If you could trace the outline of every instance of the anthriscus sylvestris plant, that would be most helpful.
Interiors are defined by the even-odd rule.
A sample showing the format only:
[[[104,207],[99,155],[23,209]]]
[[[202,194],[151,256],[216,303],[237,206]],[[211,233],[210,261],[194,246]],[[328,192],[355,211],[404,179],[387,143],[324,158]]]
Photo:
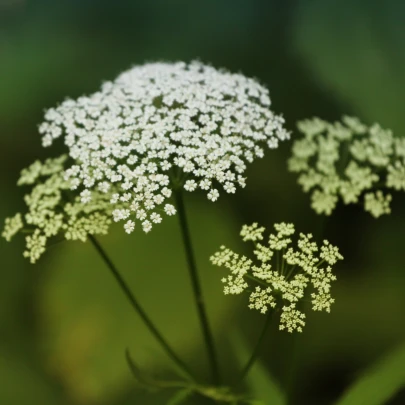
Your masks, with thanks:
[[[26,246],[23,255],[33,263],[37,262],[51,244],[64,240],[89,241],[98,252],[137,314],[177,367],[183,378],[170,381],[153,378],[141,371],[127,350],[126,355],[128,364],[138,383],[148,388],[177,390],[170,404],[180,404],[193,394],[203,396],[217,403],[263,405],[272,403],[271,397],[262,403],[230,387],[223,386],[213,336],[208,319],[189,229],[183,193],[202,190],[210,201],[215,202],[222,193],[234,194],[238,187],[245,187],[247,166],[291,136],[284,126],[284,119],[272,111],[268,90],[255,80],[196,62],[150,63],[125,71],[113,81],[104,83],[98,92],[73,100],[69,99],[46,112],[44,121],[39,127],[44,148],[59,140],[66,146],[63,155],[34,163],[22,171],[18,184],[29,189],[24,198],[28,210],[6,219],[2,235],[9,242],[18,232],[25,235]],[[295,237],[295,226],[290,223],[275,223],[275,232],[265,235],[265,229],[256,224],[242,226],[242,241],[253,243],[252,253],[246,257],[223,246],[209,258],[214,265],[225,268],[228,273],[221,277],[225,295],[246,295],[247,307],[267,316],[257,343],[240,374],[238,384],[247,376],[258,356],[271,320],[275,318],[281,331],[302,332],[306,322],[306,310],[330,312],[334,299],[330,291],[336,278],[333,267],[343,258],[338,248],[327,241],[316,242],[311,234],[300,233]],[[342,122],[330,123],[317,118],[299,122],[298,127],[303,136],[294,142],[288,170],[299,174],[298,182],[306,193],[311,191],[312,208],[319,214],[331,215],[340,198],[345,204],[362,202],[365,210],[375,217],[390,213],[391,196],[385,189],[405,191],[405,139],[395,137],[377,124],[367,127],[356,118],[343,117]],[[147,234],[167,216],[178,216],[196,307],[212,377],[209,382],[199,382],[190,368],[173,349],[144,309],[96,237],[107,234],[113,222],[121,222],[128,237],[139,227]]]
[[[391,212],[390,205],[393,196],[385,190],[405,191],[405,138],[394,137],[391,131],[382,128],[377,123],[368,128],[356,118],[344,116],[342,122],[330,123],[318,118],[298,122],[298,129],[303,134],[302,138],[295,141],[292,148],[292,155],[288,162],[289,171],[299,173],[298,182],[305,192],[311,192],[311,207],[319,214],[331,215],[340,198],[346,204],[358,203],[362,202],[365,210],[376,218]]]
[[[263,157],[266,149],[276,149],[280,141],[288,140],[290,136],[284,127],[284,119],[271,110],[268,90],[255,80],[196,62],[152,63],[134,67],[118,76],[114,81],[105,83],[98,92],[72,100],[68,99],[45,113],[45,120],[39,127],[44,147],[48,147],[58,139],[62,140],[66,148],[65,155],[42,162],[37,161],[22,172],[18,185],[32,187],[25,197],[27,211],[6,220],[3,236],[9,241],[18,231],[26,234],[26,248],[23,255],[35,263],[53,240],[90,240],[112,273],[135,310],[181,371],[191,391],[218,401],[233,403],[248,403],[247,399],[234,395],[227,389],[219,387],[220,379],[217,358],[194,257],[182,191],[204,190],[210,201],[216,201],[223,192],[233,194],[238,187],[245,187],[247,165],[256,159]],[[215,386],[200,385],[195,381],[193,373],[174,351],[151,320],[95,236],[107,234],[111,223],[123,221],[124,232],[130,234],[139,226],[146,234],[167,215],[178,215],[198,315]],[[330,300],[321,294],[317,299],[318,309],[326,309]],[[145,380],[128,354],[129,365],[139,381]],[[185,383],[167,384],[153,380],[156,387],[183,387]],[[292,325],[285,314],[283,324],[289,330]],[[300,285],[296,287],[298,296],[305,282],[302,275]],[[291,320],[297,310],[291,307]],[[289,282],[290,295],[295,287]],[[312,275],[308,282],[314,283]],[[292,297],[289,304],[294,305]]]

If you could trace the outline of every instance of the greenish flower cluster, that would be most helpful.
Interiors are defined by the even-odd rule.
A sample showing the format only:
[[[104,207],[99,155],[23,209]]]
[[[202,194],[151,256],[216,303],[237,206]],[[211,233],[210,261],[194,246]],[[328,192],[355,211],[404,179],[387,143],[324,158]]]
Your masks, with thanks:
[[[405,190],[405,138],[395,138],[391,131],[383,129],[377,124],[367,127],[356,118],[344,116],[342,121],[331,124],[318,118],[298,122],[298,128],[304,137],[295,141],[292,148],[292,155],[288,162],[289,170],[299,173],[298,182],[305,192],[311,192],[311,207],[319,214],[331,215],[341,197],[343,204],[358,203],[362,198],[365,210],[377,218],[382,215],[390,213],[391,194],[384,192],[383,189]]]
[[[37,161],[23,171],[17,185],[33,186],[30,193],[25,195],[24,199],[28,209],[25,214],[17,213],[14,217],[6,219],[2,236],[8,241],[20,231],[26,234],[26,248],[23,255],[30,259],[31,263],[35,263],[45,251],[49,239],[58,235],[62,234],[65,239],[86,241],[88,234],[106,234],[111,223],[112,207],[110,203],[111,195],[95,191],[90,202],[83,203],[79,195],[69,199],[69,191],[71,187],[71,181],[65,180],[64,175],[65,167],[68,157],[64,155],[54,159],[49,159],[44,162]]]
[[[266,244],[262,243],[265,229],[256,223],[249,226],[243,226],[241,234],[243,241],[250,241],[254,243],[253,259],[238,254],[223,246],[210,259],[213,264],[228,269],[231,273],[222,279],[225,294],[237,295],[249,291],[249,308],[259,310],[263,315],[271,308],[281,310],[279,330],[296,331],[301,332],[305,322],[305,314],[296,307],[299,301],[303,299],[307,288],[312,286],[310,297],[313,310],[330,312],[331,305],[334,301],[330,294],[331,284],[336,278],[332,272],[332,266],[343,258],[338,249],[325,240],[320,247],[313,240],[311,234],[300,233],[295,247],[291,236],[296,232],[293,224],[280,223],[274,225],[276,233],[270,234]]]

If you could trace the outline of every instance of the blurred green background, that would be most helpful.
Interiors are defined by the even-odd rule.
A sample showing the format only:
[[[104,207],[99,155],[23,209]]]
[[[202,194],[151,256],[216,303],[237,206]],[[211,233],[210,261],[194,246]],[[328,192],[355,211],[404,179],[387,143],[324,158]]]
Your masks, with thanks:
[[[283,113],[291,131],[298,119],[316,116],[335,121],[345,114],[355,114],[368,124],[378,121],[399,136],[405,135],[405,5],[404,1],[328,0],[204,0],[115,0],[0,0],[0,219],[23,209],[23,191],[15,186],[20,170],[36,159],[58,154],[63,149],[43,150],[37,130],[45,110],[66,98],[94,92],[104,80],[109,80],[132,65],[156,60],[175,61],[196,59],[255,77],[269,87],[274,110]],[[296,338],[272,328],[265,343],[261,367],[250,381],[251,388],[270,405],[268,372],[284,390],[288,386],[291,405],[333,404],[362,371],[405,340],[405,253],[405,195],[394,195],[392,215],[375,220],[358,207],[341,207],[327,221],[310,211],[308,196],[301,193],[294,176],[286,171],[289,143],[249,167],[247,188],[213,205],[202,195],[187,200],[191,218],[191,226],[211,318],[222,360],[221,366],[231,382],[241,366],[241,344],[248,347],[255,341],[264,319],[246,308],[246,299],[221,296],[221,270],[210,265],[207,258],[222,244],[238,248],[238,230],[243,223],[257,221],[269,227],[276,221],[293,221],[303,232],[311,232],[339,246],[346,259],[338,268],[338,281],[335,285],[336,302],[330,315],[310,313],[304,333]],[[170,365],[121,294],[101,260],[89,244],[74,243],[55,246],[35,267],[22,259],[23,239],[19,238],[11,244],[0,240],[0,404],[37,405],[156,405],[166,404],[166,395],[137,389],[125,363],[124,351],[127,346],[143,369],[158,375],[171,372]],[[171,218],[148,235],[137,232],[129,238],[119,228],[100,239],[150,313],[179,352],[204,376],[206,369],[176,218]],[[404,390],[387,404],[405,405]]]

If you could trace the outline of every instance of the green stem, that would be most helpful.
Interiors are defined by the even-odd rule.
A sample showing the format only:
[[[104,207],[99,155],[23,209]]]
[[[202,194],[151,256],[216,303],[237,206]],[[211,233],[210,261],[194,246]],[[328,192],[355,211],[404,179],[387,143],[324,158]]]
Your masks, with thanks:
[[[281,268],[281,275],[284,275],[285,266],[286,260],[284,259],[285,249],[285,248],[282,249],[281,258],[281,263],[282,261]]]
[[[269,310],[265,323],[262,329],[261,333],[252,353],[247,363],[243,369],[239,378],[239,382],[243,381],[251,369],[260,352],[261,347],[265,337],[274,311],[273,310]]]
[[[262,280],[250,275],[251,274],[245,274],[245,277],[252,280],[256,281],[258,283],[263,285],[264,286],[268,287],[269,285],[269,284]]]
[[[295,332],[292,337],[292,343],[289,358],[285,361],[286,366],[283,379],[285,388],[286,404],[291,404],[295,403],[294,398],[294,389],[298,366],[301,354],[302,353],[298,350],[299,340],[298,342],[299,334]],[[330,217],[323,216],[320,221],[318,226],[317,239],[322,240],[324,236],[327,225],[330,220]],[[317,263],[317,267],[321,266],[325,260],[323,259]],[[294,265],[289,274],[290,275],[297,265]]]
[[[201,285],[198,274],[194,255],[191,240],[184,202],[182,192],[181,190],[176,190],[175,195],[178,214],[183,241],[194,295],[196,306],[208,356],[212,375],[214,384],[219,384],[220,380],[219,375],[219,370],[213,336],[209,324],[203,297],[202,292]]]
[[[89,238],[95,248],[113,275],[115,279],[130,302],[132,306],[141,318],[149,330],[161,345],[168,355],[177,365],[185,377],[193,381],[192,374],[185,363],[179,358],[153,323],[135,297],[131,291],[123,278],[107,254],[98,241],[93,235],[89,235]]]
[[[298,265],[292,265],[288,270],[288,272],[286,274],[285,279],[288,280],[289,278],[293,273],[297,266]]]

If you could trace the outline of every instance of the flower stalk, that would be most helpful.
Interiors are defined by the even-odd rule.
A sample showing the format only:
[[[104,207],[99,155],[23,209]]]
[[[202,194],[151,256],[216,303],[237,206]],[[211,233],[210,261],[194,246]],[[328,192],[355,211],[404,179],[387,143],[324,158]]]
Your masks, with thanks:
[[[268,311],[267,316],[260,335],[251,355],[248,361],[242,371],[238,381],[239,382],[243,381],[250,371],[256,360],[259,354],[268,329],[271,322],[272,316],[274,311],[272,311],[274,310]]]
[[[89,239],[100,256],[109,269],[122,290],[134,309],[141,318],[144,323],[168,355],[178,367],[180,372],[182,372],[183,376],[189,380],[193,381],[192,373],[190,371],[187,365],[183,362],[169,345],[166,340],[151,320],[130,289],[122,276],[112,261],[98,241],[93,235],[89,235]]]
[[[220,380],[218,363],[216,353],[213,336],[209,324],[200,282],[193,250],[191,240],[185,207],[182,193],[179,189],[175,191],[176,206],[178,213],[179,220],[186,256],[196,306],[209,360],[212,377],[214,384],[219,384]]]

